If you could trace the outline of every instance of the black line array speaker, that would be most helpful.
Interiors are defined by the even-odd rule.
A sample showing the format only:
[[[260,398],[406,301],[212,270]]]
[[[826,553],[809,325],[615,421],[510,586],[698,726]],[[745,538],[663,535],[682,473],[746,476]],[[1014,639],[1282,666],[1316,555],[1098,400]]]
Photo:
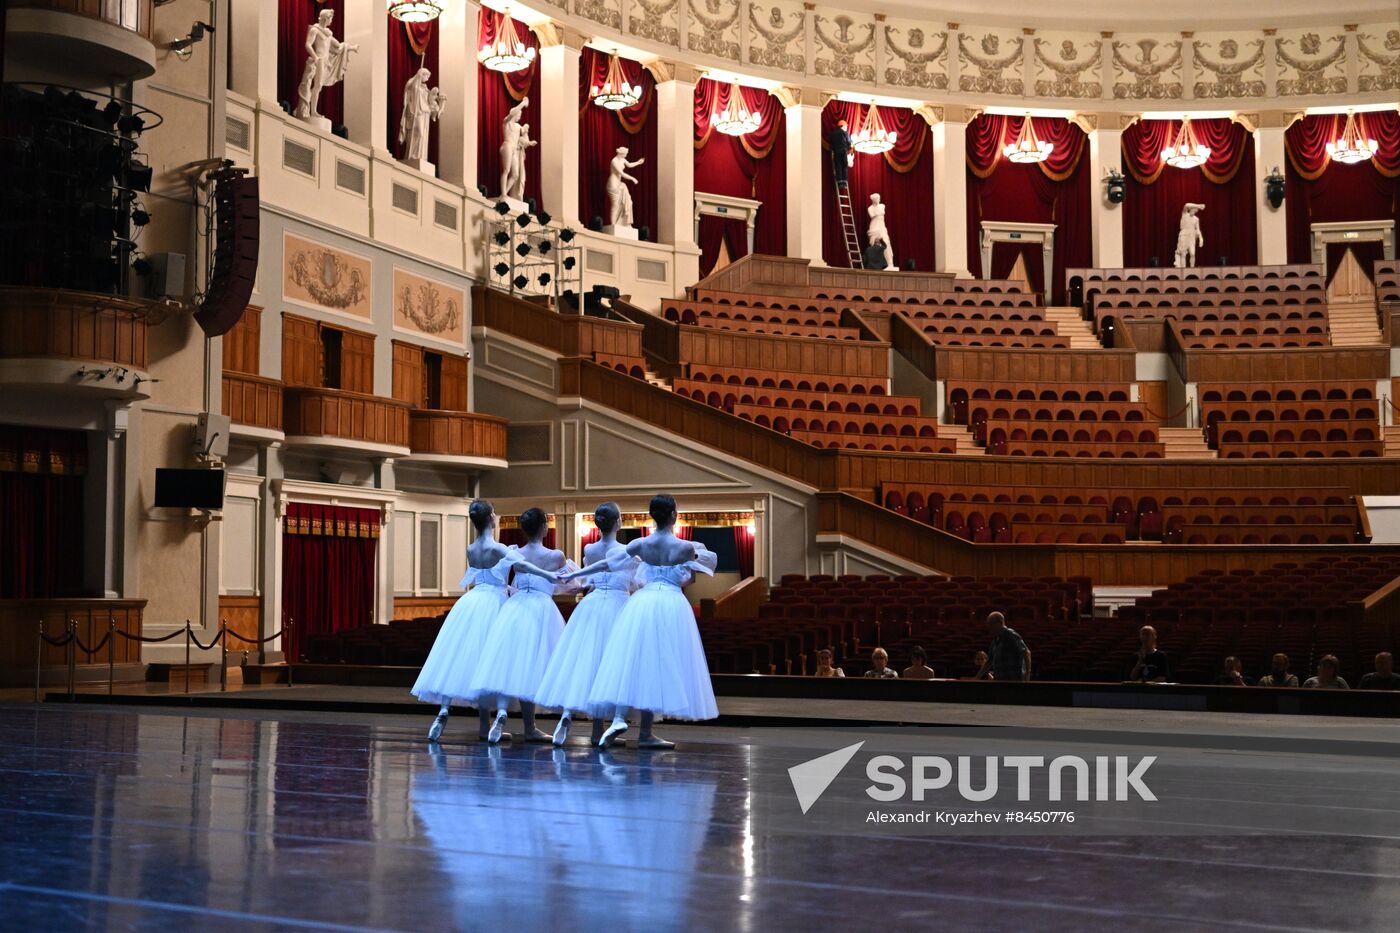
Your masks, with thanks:
[[[246,175],[246,170],[229,168],[212,173],[216,232],[211,283],[195,315],[196,320],[209,337],[221,336],[235,326],[244,312],[253,291],[258,261],[260,216],[257,178]]]

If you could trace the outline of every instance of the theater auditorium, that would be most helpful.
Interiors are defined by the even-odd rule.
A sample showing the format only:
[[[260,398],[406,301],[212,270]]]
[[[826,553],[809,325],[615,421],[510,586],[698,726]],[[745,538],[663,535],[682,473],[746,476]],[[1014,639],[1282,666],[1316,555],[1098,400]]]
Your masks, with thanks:
[[[966,929],[1393,929],[1397,913],[1400,579],[1400,15],[1393,0],[1002,3],[914,0],[8,0],[0,18],[0,761],[10,791],[0,805],[0,925],[15,929],[625,930],[958,927]]]

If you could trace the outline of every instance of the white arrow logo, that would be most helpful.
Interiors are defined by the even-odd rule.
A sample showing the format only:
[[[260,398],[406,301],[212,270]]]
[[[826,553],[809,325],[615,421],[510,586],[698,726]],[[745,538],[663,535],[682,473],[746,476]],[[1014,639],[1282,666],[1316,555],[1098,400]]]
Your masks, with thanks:
[[[864,743],[862,741],[792,767],[787,770],[804,816],[820,798]]]

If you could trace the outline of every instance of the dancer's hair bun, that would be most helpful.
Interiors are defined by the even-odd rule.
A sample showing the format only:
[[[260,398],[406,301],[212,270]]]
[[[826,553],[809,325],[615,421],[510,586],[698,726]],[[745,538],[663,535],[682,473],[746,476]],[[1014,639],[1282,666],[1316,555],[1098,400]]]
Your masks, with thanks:
[[[520,515],[519,527],[529,540],[534,540],[548,524],[548,514],[540,508],[530,508]]]
[[[648,512],[659,527],[665,527],[674,523],[677,514],[675,498],[667,494],[657,494],[652,498]]]
[[[606,534],[614,530],[620,520],[620,507],[612,501],[600,504],[596,509],[594,515],[595,525],[601,533]]]
[[[480,533],[486,530],[491,523],[491,517],[494,511],[492,504],[488,500],[478,499],[472,502],[469,508],[469,518],[476,531]]]

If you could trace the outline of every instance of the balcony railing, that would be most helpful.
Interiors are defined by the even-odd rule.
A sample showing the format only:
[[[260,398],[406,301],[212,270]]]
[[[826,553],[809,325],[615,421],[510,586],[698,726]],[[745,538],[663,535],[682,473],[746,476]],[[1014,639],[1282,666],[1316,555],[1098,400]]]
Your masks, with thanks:
[[[234,424],[265,430],[281,432],[283,428],[283,386],[280,380],[247,374],[227,371],[223,374],[222,389],[223,411]]]
[[[325,439],[342,442],[329,445],[353,449],[358,446],[371,445],[377,449],[368,452],[379,454],[386,452],[385,448],[394,448],[398,452],[407,453],[409,448],[410,404],[393,399],[342,390],[311,387],[287,387],[285,391],[284,430],[289,438]]]
[[[132,80],[148,77],[155,71],[154,22],[155,0],[9,0],[7,30],[12,39],[19,38],[27,57],[40,61],[58,60],[77,69]],[[85,22],[76,26],[66,17],[76,17]]]
[[[506,419],[475,413],[435,410],[413,410],[410,417],[410,445],[415,456],[419,454],[497,460],[506,460]]]
[[[106,295],[57,289],[18,287],[0,287],[0,333],[5,337],[0,343],[0,358],[56,358],[116,364],[138,370],[147,368],[147,303]]]

